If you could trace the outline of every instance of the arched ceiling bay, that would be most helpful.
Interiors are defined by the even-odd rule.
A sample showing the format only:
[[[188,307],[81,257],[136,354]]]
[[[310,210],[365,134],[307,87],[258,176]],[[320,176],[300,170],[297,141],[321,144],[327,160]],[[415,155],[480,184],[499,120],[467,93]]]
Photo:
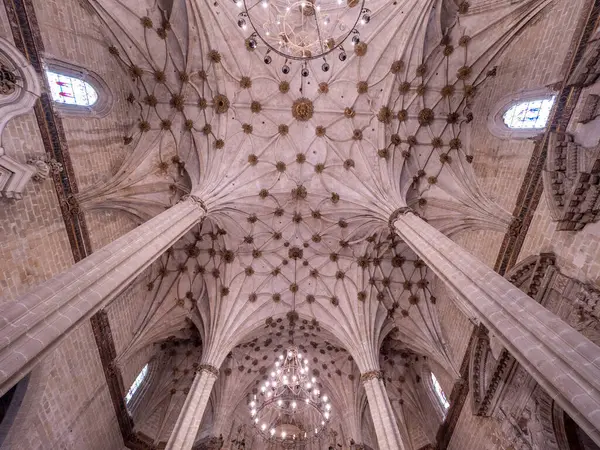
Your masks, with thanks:
[[[509,41],[549,3],[545,0],[522,1],[497,7],[444,0],[367,0],[372,17],[346,62],[330,59],[331,70],[323,73],[320,60],[308,62],[309,76],[300,76],[301,65],[294,61],[288,74],[282,74],[280,60],[266,66],[263,49],[251,49],[237,23],[238,8],[232,1],[176,0],[172,2],[89,0],[103,22],[111,56],[117,58],[132,78],[132,91],[127,100],[139,113],[138,125],[123,139],[132,151],[116,178],[94,188],[94,196],[113,198],[147,182],[144,173],[169,174],[175,179],[171,203],[187,190],[205,203],[208,216],[154,264],[147,282],[148,299],[128,354],[194,326],[201,334],[204,361],[245,377],[238,385],[240,395],[250,393],[275,354],[289,340],[289,312],[295,314],[296,332],[318,345],[308,349],[339,408],[355,411],[340,424],[348,434],[358,436],[365,403],[358,396],[357,374],[383,366],[393,379],[415,380],[417,358],[430,358],[455,377],[459,371],[445,344],[431,290],[432,275],[423,262],[389,230],[388,221],[397,209],[409,206],[447,235],[473,227],[505,231],[513,218],[483,195],[473,176],[470,146],[471,102],[485,88],[485,79],[494,75],[493,62]],[[394,397],[418,413],[418,397],[408,385],[394,390]],[[146,217],[157,210],[141,205]],[[380,350],[384,338],[395,342]],[[227,410],[234,400],[220,404]]]

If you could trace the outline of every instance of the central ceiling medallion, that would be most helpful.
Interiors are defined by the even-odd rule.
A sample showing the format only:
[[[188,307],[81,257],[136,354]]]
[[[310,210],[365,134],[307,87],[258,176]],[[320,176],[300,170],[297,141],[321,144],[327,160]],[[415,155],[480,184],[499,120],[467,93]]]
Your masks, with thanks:
[[[262,385],[258,394],[253,395],[249,405],[251,417],[261,436],[269,442],[281,444],[283,448],[304,447],[307,442],[321,437],[331,418],[331,404],[329,398],[321,393],[319,381],[309,375],[308,359],[304,359],[302,354],[297,347],[293,346],[287,349],[276,362],[268,380]]]
[[[331,68],[325,57],[336,50],[340,61],[344,61],[348,58],[343,45],[350,37],[350,45],[356,45],[361,42],[358,27],[368,24],[371,19],[371,11],[364,7],[365,0],[233,0],[242,10],[238,16],[238,26],[243,30],[248,30],[252,33],[246,40],[248,50],[254,50],[263,44],[267,47],[264,59],[265,64],[271,64],[272,60],[271,52],[285,59],[281,71],[287,75],[291,70],[289,64],[295,60],[304,61],[301,72],[302,76],[308,76],[309,70],[306,61],[323,57],[322,71],[327,72]]]
[[[299,121],[307,121],[311,119],[313,115],[314,110],[312,101],[304,97],[302,97],[294,101],[292,105],[292,114],[295,119]]]

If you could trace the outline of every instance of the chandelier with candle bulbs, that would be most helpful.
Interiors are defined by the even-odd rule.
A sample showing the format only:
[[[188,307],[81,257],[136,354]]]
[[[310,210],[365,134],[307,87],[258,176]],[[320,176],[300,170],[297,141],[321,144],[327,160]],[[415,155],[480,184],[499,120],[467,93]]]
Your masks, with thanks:
[[[365,0],[233,0],[242,11],[238,14],[237,23],[240,28],[251,33],[246,40],[246,46],[250,51],[258,48],[261,41],[266,47],[264,62],[269,65],[272,61],[272,54],[277,54],[285,58],[281,71],[285,74],[290,73],[290,65],[293,60],[305,60],[301,74],[308,77],[307,60],[323,58],[321,69],[326,73],[331,68],[326,57],[336,51],[340,61],[344,61],[348,58],[343,44],[351,37],[350,42],[346,47],[360,43],[360,28],[371,21],[371,11],[364,7]]]
[[[252,395],[249,403],[250,415],[258,431],[267,441],[280,443],[287,448],[302,445],[308,441],[320,438],[327,426],[332,416],[332,406],[329,398],[321,392],[319,380],[309,373],[308,359],[293,345],[280,355],[267,379],[262,385],[258,393]]]

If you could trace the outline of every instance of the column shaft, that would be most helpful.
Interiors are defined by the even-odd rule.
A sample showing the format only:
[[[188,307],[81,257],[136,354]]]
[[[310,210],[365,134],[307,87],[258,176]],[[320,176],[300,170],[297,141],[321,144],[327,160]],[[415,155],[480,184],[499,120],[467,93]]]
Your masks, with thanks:
[[[528,372],[586,432],[596,443],[600,445],[600,348],[466,251],[420,218],[410,212],[395,218],[394,226],[398,234],[463,303],[470,305],[480,321],[498,337],[506,348]]]
[[[415,450],[408,428],[406,418],[405,409],[403,405],[401,400],[396,402],[397,406],[395,408],[392,403],[392,408],[398,427],[400,435],[405,447],[405,450]]]
[[[165,450],[191,450],[200,426],[202,418],[209,400],[212,389],[218,374],[218,370],[212,366],[204,365],[195,376],[191,387],[187,397],[168,442]]]
[[[367,396],[369,406],[380,450],[406,450],[399,431],[387,392],[382,379],[380,371],[373,371],[364,374],[361,376]]]
[[[196,224],[204,216],[204,210],[196,199],[189,198],[157,216],[89,256],[61,274],[39,285],[14,301],[3,303],[0,307],[0,396],[23,377],[51,350],[57,345],[66,334],[107,304],[125,289],[138,275]]]

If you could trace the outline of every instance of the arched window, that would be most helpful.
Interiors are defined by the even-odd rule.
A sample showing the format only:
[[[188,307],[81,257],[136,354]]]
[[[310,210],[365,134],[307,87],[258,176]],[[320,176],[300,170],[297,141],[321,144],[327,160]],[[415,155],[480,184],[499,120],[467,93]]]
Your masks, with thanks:
[[[431,371],[431,379],[434,391],[436,394],[438,399],[444,410],[448,410],[450,404],[442,388],[435,375]]]
[[[104,81],[98,75],[83,68],[61,61],[52,60],[46,62],[46,76],[52,98],[58,111],[65,115],[82,115],[98,117],[106,116],[112,107],[112,93]]]
[[[503,115],[503,121],[510,129],[542,129],[546,127],[552,107],[554,103],[555,97],[552,97],[520,102],[512,105]]]
[[[84,106],[93,106],[98,100],[98,93],[89,83],[79,78],[65,75],[47,70],[46,75],[50,85],[53,101],[58,103],[71,105]]]
[[[135,393],[140,386],[144,380],[148,372],[148,364],[146,364],[142,369],[132,384],[128,392],[125,397],[125,401],[127,405],[130,401],[133,397]]]
[[[491,133],[500,138],[507,139],[523,139],[534,138],[542,133],[548,124],[553,106],[556,98],[553,92],[546,88],[509,94],[498,101],[492,108],[488,116],[488,126]]]

